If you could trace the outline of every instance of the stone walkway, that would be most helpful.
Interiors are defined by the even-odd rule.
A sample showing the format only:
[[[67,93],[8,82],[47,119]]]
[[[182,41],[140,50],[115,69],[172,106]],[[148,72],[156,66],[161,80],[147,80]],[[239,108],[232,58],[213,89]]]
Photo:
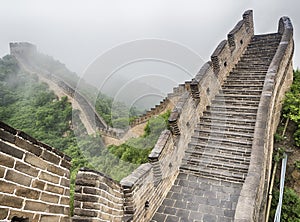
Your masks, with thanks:
[[[226,222],[232,221],[235,211],[237,201],[241,190],[242,184],[221,181],[195,176],[191,174],[180,173],[177,178],[174,185],[152,219],[152,222],[198,222],[202,221],[207,222]]]

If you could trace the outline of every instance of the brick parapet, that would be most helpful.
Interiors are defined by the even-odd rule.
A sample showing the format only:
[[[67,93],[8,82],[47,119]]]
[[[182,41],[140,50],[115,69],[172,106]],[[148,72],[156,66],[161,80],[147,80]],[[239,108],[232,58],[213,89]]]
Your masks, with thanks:
[[[1,215],[0,220],[10,220],[13,216],[26,217],[31,221],[69,221],[69,216],[70,174],[71,158],[59,151],[47,145],[36,140],[24,132],[16,130],[0,121],[0,210],[6,209]]]
[[[82,168],[78,173],[76,179],[76,183],[74,201],[74,216],[71,221],[117,221],[123,221],[123,212],[124,194],[122,188],[119,183],[99,172],[85,168]]]

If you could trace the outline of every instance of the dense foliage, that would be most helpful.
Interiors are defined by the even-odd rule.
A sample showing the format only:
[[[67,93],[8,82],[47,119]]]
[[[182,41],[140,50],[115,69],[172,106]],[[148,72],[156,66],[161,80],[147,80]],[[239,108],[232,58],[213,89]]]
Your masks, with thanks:
[[[294,73],[294,80],[291,89],[287,94],[286,92],[286,96],[283,108],[283,113],[284,117],[288,118],[296,123],[298,127],[295,132],[294,135],[295,143],[299,148],[300,146],[300,71],[296,70]]]
[[[281,221],[284,222],[300,222],[300,199],[293,189],[286,187],[284,190],[282,207],[281,214]],[[279,192],[278,188],[273,190],[272,209],[271,209],[269,221],[274,221],[274,217],[279,199]]]
[[[159,136],[163,130],[167,128],[168,124],[168,118],[170,114],[170,111],[167,112],[156,117],[151,118],[148,122],[144,130],[145,131],[143,137],[133,138],[118,146],[114,145],[110,145],[108,148],[110,152],[119,158],[124,161],[129,162],[136,164],[141,164],[147,162],[147,157],[149,153],[153,148]]]

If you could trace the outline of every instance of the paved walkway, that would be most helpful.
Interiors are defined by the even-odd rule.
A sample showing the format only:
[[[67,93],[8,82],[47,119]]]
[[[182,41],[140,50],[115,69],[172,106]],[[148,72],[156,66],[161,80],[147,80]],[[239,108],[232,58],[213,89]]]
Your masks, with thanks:
[[[199,221],[208,222],[217,222],[215,221],[223,222],[232,221],[235,211],[236,205],[242,185],[234,183],[214,180],[196,176],[190,174],[180,173],[177,178],[174,185],[152,219],[152,222],[201,222]]]

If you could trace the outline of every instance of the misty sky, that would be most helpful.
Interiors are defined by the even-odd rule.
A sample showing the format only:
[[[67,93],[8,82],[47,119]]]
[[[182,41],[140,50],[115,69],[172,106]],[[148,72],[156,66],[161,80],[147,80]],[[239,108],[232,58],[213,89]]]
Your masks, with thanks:
[[[39,51],[52,56],[66,64],[69,69],[81,75],[95,59],[112,48],[125,42],[151,38],[172,41],[185,46],[194,51],[205,61],[209,60],[210,55],[221,40],[225,39],[227,34],[241,18],[244,11],[248,9],[253,9],[254,15],[255,33],[276,32],[279,18],[284,15],[289,16],[293,23],[295,32],[294,37],[296,45],[294,60],[294,68],[300,67],[300,54],[297,50],[297,46],[300,42],[297,34],[300,29],[300,0],[254,0],[250,1],[242,0],[233,0],[219,1],[213,0],[207,1],[191,0],[187,1],[161,0],[146,1],[142,0],[76,0],[68,1],[46,0],[41,1],[33,0],[0,0],[0,53],[1,57],[9,52],[8,42],[26,41],[37,45]]]

